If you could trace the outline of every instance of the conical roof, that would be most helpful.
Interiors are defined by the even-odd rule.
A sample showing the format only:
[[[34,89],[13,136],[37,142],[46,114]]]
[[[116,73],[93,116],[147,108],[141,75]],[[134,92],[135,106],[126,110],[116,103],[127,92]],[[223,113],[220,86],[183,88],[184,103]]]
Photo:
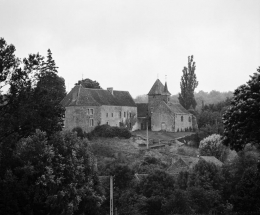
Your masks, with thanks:
[[[170,95],[172,94],[168,91],[167,82],[165,82],[164,91],[163,90],[163,95]]]
[[[164,86],[158,78],[153,85],[151,89],[148,94],[149,95],[171,95],[169,91],[168,92],[167,84],[167,82],[165,86]]]

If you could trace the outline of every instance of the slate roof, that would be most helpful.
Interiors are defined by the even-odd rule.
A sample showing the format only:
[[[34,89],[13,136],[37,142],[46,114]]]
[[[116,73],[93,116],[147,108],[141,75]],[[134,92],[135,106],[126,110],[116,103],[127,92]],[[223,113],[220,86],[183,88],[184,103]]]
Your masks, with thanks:
[[[69,106],[99,106],[103,105],[120,106],[136,107],[136,105],[133,99],[129,93],[128,91],[118,91],[114,90],[112,95],[111,91],[101,89],[85,88],[81,86],[75,86],[66,96],[61,102],[62,105],[66,107]]]
[[[137,107],[137,117],[147,117],[148,103],[136,103]]]
[[[215,157],[213,156],[201,156],[199,157],[207,162],[210,162],[215,164],[217,166],[221,166],[224,164],[222,162]]]
[[[148,94],[149,95],[171,95],[169,91],[168,90],[167,83],[165,83],[165,86],[163,85],[159,79],[157,79],[150,90]]]
[[[167,103],[168,106],[172,112],[177,113],[186,114],[190,114],[190,112],[185,109],[181,104],[177,103],[172,103],[171,102]]]

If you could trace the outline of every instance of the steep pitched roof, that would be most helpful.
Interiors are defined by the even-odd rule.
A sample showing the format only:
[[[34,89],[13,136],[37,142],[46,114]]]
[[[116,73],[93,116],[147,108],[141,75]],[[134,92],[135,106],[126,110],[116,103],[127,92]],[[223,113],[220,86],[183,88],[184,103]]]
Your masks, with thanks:
[[[100,89],[85,88],[81,86],[75,86],[70,92],[61,102],[62,105],[66,107],[67,106],[99,106],[104,105],[119,106],[123,106],[136,107],[136,105],[133,99],[129,93],[128,91],[113,91],[113,95],[110,91],[106,90]]]
[[[163,90],[163,95],[170,95],[172,94],[168,91],[167,82],[165,82],[164,91]]]
[[[210,162],[215,164],[217,166],[221,166],[224,164],[222,162],[215,157],[213,156],[201,156],[199,157],[207,162]]]
[[[170,108],[172,112],[177,113],[186,114],[190,114],[189,111],[186,110],[181,104],[177,103],[173,103],[169,102],[168,104],[167,102],[168,107]]]
[[[147,117],[148,103],[136,103],[137,107],[137,117]]]
[[[150,90],[148,94],[149,95],[160,95],[162,94],[164,90],[164,86],[159,79],[157,79]]]

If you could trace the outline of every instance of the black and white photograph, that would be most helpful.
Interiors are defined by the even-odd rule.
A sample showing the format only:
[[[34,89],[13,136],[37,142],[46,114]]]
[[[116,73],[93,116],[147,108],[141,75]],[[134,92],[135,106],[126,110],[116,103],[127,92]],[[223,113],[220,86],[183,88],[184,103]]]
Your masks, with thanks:
[[[0,215],[260,215],[260,0],[27,0],[0,0]]]

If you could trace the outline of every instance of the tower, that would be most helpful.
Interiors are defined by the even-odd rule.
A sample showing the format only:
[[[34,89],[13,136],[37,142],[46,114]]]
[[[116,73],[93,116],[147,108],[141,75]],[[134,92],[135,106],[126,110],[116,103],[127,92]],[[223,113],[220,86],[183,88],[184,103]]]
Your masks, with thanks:
[[[166,81],[164,86],[159,79],[157,79],[151,89],[148,94],[148,103],[149,109],[158,103],[162,102],[163,101],[168,104],[171,93],[168,90],[167,83]]]

